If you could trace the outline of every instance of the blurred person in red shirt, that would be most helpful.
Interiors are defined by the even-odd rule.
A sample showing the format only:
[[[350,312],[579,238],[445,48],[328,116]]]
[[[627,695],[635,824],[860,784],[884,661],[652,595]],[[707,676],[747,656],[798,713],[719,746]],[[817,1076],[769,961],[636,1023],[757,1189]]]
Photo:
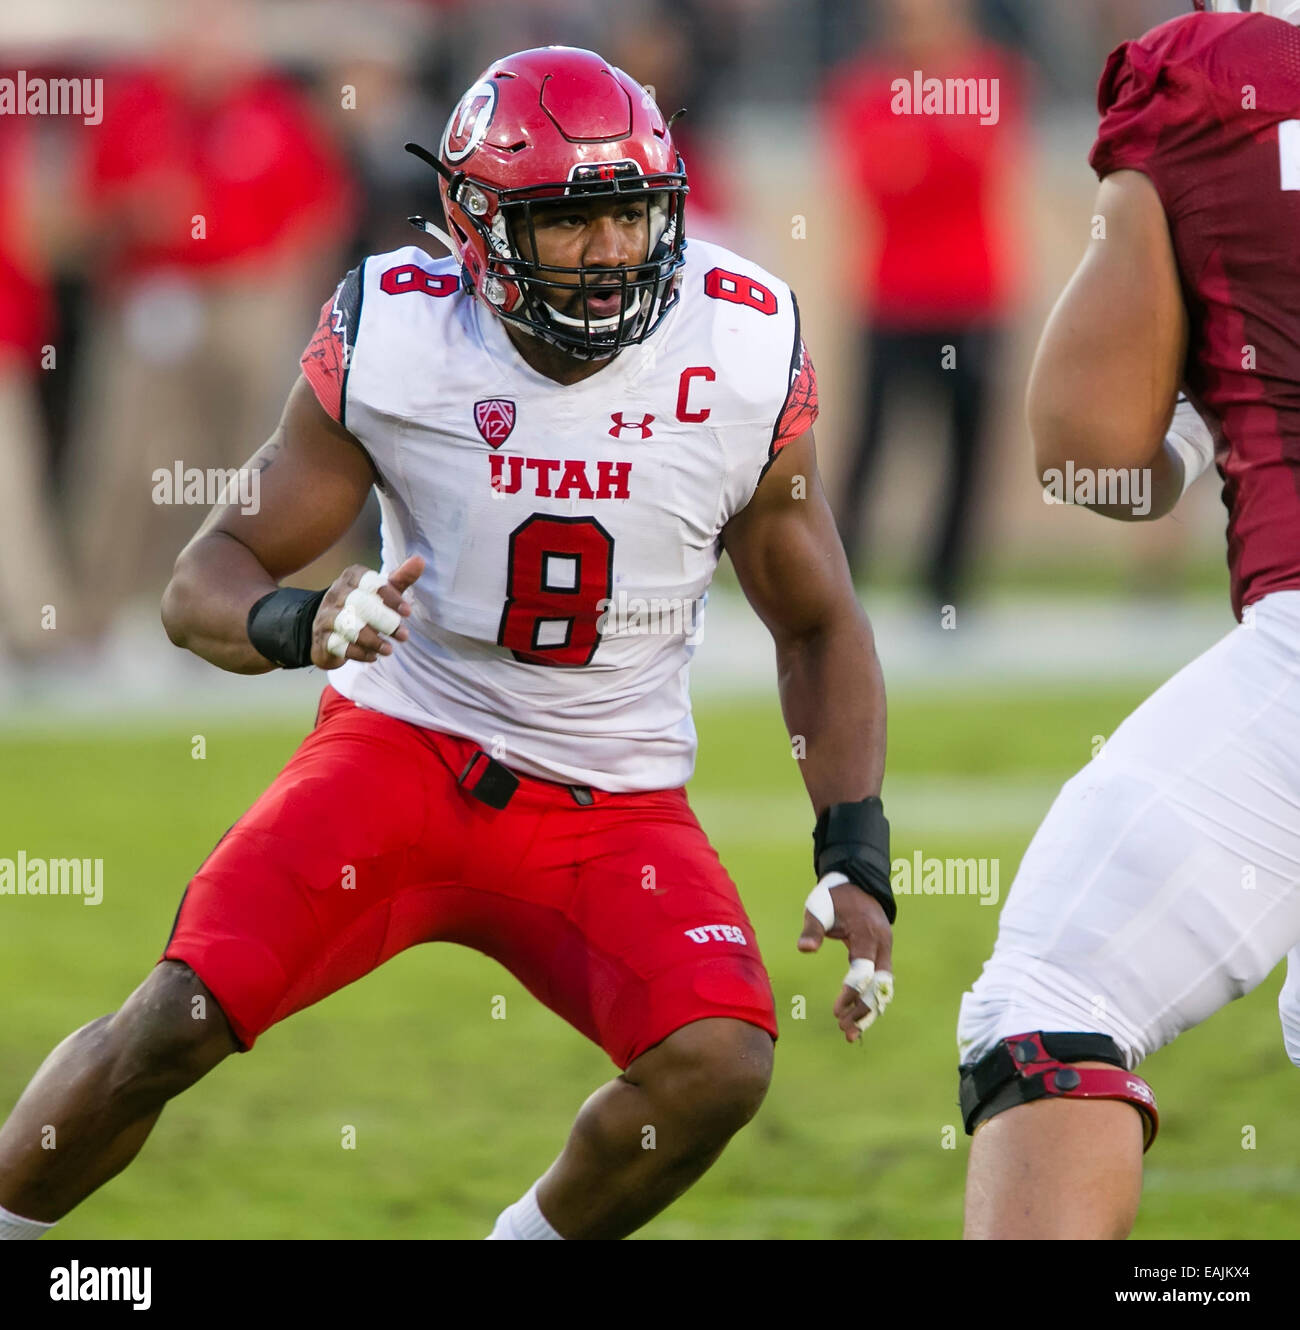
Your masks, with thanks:
[[[177,12],[175,33],[156,64],[120,72],[105,79],[103,124],[87,131],[84,179],[87,262],[101,305],[91,334],[76,450],[74,509],[86,581],[104,628],[130,592],[163,586],[175,554],[202,519],[209,503],[163,504],[154,488],[156,470],[235,468],[273,428],[293,375],[308,297],[336,261],[337,237],[348,232],[353,192],[341,157],[305,92],[256,57],[250,24],[254,16],[243,0],[206,4],[200,33]]]
[[[887,406],[904,391],[945,402],[949,421],[948,454],[941,508],[924,580],[940,604],[952,604],[964,574],[992,379],[1016,283],[1010,211],[1004,204],[1018,171],[1023,125],[1021,79],[1009,53],[980,41],[965,0],[885,0],[885,42],[834,75],[826,101],[836,176],[850,189],[850,216],[863,217],[871,234],[859,236],[852,282],[863,316],[863,357],[869,365],[860,415],[861,426],[839,508],[841,535],[854,572],[861,573],[864,496],[880,459]]]
[[[672,124],[672,136],[691,176],[688,202],[690,235],[725,246],[733,241],[742,222],[728,203],[739,195],[736,185],[729,177],[727,155],[718,145],[712,131],[713,106],[720,73],[729,52],[734,56],[735,45],[729,28],[720,34],[717,29],[730,16],[715,0],[703,5],[697,0],[658,0],[648,7],[636,6],[610,17],[613,30],[606,44],[614,62],[643,84],[654,88],[656,99],[669,117],[681,108],[687,113]]]
[[[0,646],[20,662],[34,661],[68,640],[78,622],[48,490],[48,459],[36,380],[52,330],[52,303],[42,257],[34,235],[30,135],[23,121],[0,118],[0,467],[6,511],[0,518]]]

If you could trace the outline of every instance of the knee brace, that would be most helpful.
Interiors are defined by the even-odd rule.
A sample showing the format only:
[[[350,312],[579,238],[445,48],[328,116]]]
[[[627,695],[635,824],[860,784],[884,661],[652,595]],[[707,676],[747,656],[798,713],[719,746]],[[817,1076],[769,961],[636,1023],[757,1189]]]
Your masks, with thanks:
[[[1159,1128],[1155,1096],[1146,1081],[1125,1069],[1123,1056],[1112,1038],[1098,1034],[1067,1032],[1034,1032],[1007,1037],[977,1061],[960,1067],[960,1102],[966,1133],[972,1134],[978,1124],[1011,1107],[1049,1097],[1111,1099],[1127,1102],[1138,1108],[1143,1118],[1144,1152],[1149,1149]],[[1106,1061],[1118,1069],[1078,1068],[1066,1064],[1079,1061]]]

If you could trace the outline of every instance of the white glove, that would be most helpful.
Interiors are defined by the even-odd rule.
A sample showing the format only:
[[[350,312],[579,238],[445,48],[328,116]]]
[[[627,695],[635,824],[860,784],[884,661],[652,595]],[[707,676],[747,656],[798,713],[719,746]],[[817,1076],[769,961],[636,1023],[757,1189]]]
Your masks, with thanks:
[[[328,653],[341,657],[346,655],[349,644],[354,643],[364,627],[369,626],[381,634],[390,635],[401,625],[401,617],[397,611],[389,608],[375,592],[387,583],[381,572],[367,571],[346,598],[336,617],[326,645]]]

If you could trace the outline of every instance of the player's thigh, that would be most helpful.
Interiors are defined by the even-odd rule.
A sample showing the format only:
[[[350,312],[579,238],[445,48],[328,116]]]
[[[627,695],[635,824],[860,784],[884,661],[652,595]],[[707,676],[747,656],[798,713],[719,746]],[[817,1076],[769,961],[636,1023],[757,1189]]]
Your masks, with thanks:
[[[530,927],[494,953],[546,1004],[607,1051],[621,1069],[683,1026],[710,1018],[726,1018],[759,1027],[770,1040],[777,1036],[773,996],[752,925],[730,878],[679,790],[618,798],[551,819],[522,869],[525,876],[554,883],[542,908],[529,904]]]
[[[1300,633],[1300,607],[1288,606],[1286,615],[1272,615],[1270,632],[1240,628],[1172,679],[1127,719],[1090,765],[1065,785],[1025,855],[1002,914],[995,953],[962,1005],[958,1036],[964,1061],[978,1056],[1000,1038],[1035,1028],[1109,1033],[1126,1053],[1130,1066],[1263,980],[1300,935],[1300,687],[1286,644]]]
[[[453,831],[445,839],[425,836],[430,819],[443,815],[454,783],[415,728],[327,692],[319,723],[281,773],[203,862],[187,889],[162,958],[187,962],[211,990],[245,1050],[268,1026],[359,979],[405,947],[436,933],[440,882],[451,875],[445,858],[457,842]]]

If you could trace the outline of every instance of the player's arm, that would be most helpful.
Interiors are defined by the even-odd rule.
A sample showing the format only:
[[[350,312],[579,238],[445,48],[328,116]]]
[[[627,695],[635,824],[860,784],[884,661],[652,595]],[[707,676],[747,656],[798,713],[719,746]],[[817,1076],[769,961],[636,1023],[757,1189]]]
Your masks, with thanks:
[[[813,435],[810,430],[782,448],[747,506],[727,523],[722,538],[747,599],[774,638],[782,709],[791,737],[804,739],[801,771],[816,814],[837,803],[880,795],[884,771],[886,720],[884,685],[871,627],[855,593],[845,556],[819,477]]]
[[[884,774],[886,715],[884,684],[871,627],[857,599],[843,551],[819,477],[813,435],[810,430],[784,446],[747,506],[727,523],[722,537],[745,595],[775,640],[781,708],[792,740],[800,744],[802,775],[818,819],[829,810],[858,804],[880,794]],[[846,940],[851,959],[872,961],[877,972],[891,972],[891,926],[880,901],[851,882],[831,888],[836,924],[828,935]],[[845,985],[835,1006],[835,1016],[851,1043],[861,1036],[857,1024],[869,1011],[857,992]],[[801,950],[816,950],[823,935],[822,925],[806,911]],[[889,854],[885,848],[883,874],[887,883]]]
[[[278,429],[246,465],[257,473],[257,503],[241,506],[239,501],[215,507],[178,557],[162,602],[162,621],[172,642],[229,671],[256,675],[277,667],[252,644],[248,632],[249,611],[288,577],[326,553],[347,531],[359,513],[377,476],[360,443],[324,411],[306,380],[300,377],[289,395]],[[372,660],[393,650],[392,644],[367,625],[341,657],[328,652],[326,643],[342,604],[367,570],[358,566],[347,569],[326,593],[312,620],[311,663],[328,670],[349,659]],[[412,557],[376,592],[386,605],[402,616],[410,612],[400,593],[418,577],[424,562]],[[408,631],[403,625],[391,634],[395,641],[405,640]]]
[[[1075,472],[1137,468],[1143,475],[1150,510],[1134,512],[1134,505],[1093,505],[1096,511],[1120,520],[1151,520],[1171,510],[1184,490],[1184,457],[1176,438],[1167,438],[1188,351],[1188,323],[1172,241],[1161,199],[1150,179],[1138,172],[1126,169],[1109,175],[1100,186],[1094,213],[1105,220],[1104,237],[1093,239],[1080,265],[1049,318],[1040,342],[1029,381],[1027,411],[1039,475],[1046,488],[1065,474],[1071,461]]]

